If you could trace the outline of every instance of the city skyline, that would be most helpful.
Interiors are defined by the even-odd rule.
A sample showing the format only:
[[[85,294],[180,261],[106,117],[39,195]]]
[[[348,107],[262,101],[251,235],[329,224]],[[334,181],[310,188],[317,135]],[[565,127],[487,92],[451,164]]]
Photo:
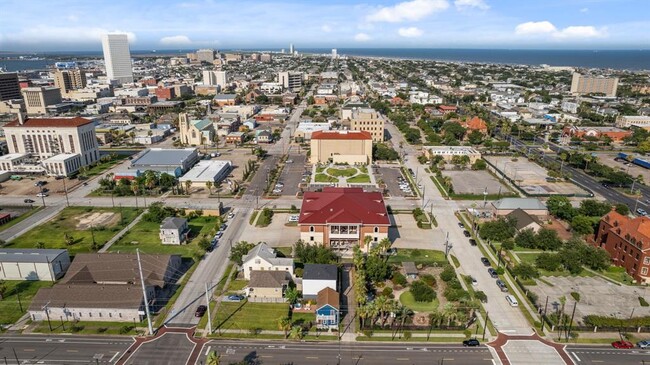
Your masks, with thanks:
[[[504,48],[527,49],[647,49],[650,42],[650,24],[644,18],[645,11],[635,11],[648,5],[642,0],[553,0],[542,3],[523,3],[512,0],[421,0],[360,2],[332,1],[325,4],[290,0],[263,1],[228,1],[205,0],[179,2],[165,1],[159,2],[145,1],[136,3],[117,1],[110,4],[90,4],[75,0],[57,2],[59,17],[51,17],[49,5],[43,1],[25,2],[10,0],[3,4],[8,13],[29,14],[37,23],[26,22],[24,17],[6,18],[0,31],[0,49],[7,51],[44,51],[101,50],[101,34],[120,32],[129,34],[130,49],[253,48],[287,48],[291,42],[296,49],[328,47],[351,48]]]

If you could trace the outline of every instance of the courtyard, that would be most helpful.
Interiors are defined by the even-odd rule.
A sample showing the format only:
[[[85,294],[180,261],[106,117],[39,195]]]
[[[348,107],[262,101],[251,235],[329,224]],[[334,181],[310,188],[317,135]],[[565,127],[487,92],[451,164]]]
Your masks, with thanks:
[[[335,184],[340,187],[351,186],[363,186],[367,184],[376,185],[376,182],[373,174],[366,165],[353,166],[349,165],[337,165],[331,164],[329,165],[315,165],[312,176],[312,183],[326,183]]]

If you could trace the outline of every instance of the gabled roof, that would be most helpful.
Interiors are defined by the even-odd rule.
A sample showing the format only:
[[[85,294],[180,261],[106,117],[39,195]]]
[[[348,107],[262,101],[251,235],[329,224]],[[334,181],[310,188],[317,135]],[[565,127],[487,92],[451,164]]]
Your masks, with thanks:
[[[77,253],[65,276],[61,281],[62,284],[92,284],[121,283],[140,284],[140,279],[136,254],[110,253]],[[175,255],[166,255],[140,254],[144,280],[147,285],[156,285],[161,287],[165,285],[165,275]]]
[[[278,258],[274,249],[270,247],[265,243],[260,243],[252,249],[249,252],[242,260],[243,264],[258,257],[268,262],[274,266],[293,266],[293,258]]]
[[[319,309],[327,305],[328,305],[338,310],[340,307],[340,298],[339,293],[331,288],[327,287],[318,292],[317,297],[317,309]]]
[[[299,221],[299,225],[308,224],[353,223],[371,225],[391,225],[386,208],[384,204],[383,197],[380,192],[364,192],[362,188],[339,188],[325,187],[322,192],[306,192],[303,197],[303,201]]]
[[[31,303],[29,309],[35,311],[42,310],[46,304],[50,307],[87,308],[105,308],[128,309],[139,308],[143,302],[143,296],[142,291],[139,285],[97,285],[75,284],[71,285],[59,284],[49,288],[41,288],[33,298]]]
[[[630,239],[633,238],[636,242],[641,244],[641,251],[650,250],[650,218],[646,217],[639,217],[631,218],[624,216],[613,210],[600,219],[612,226],[611,230],[616,234],[624,238],[629,235]]]
[[[205,119],[203,120],[193,120],[189,122],[193,125],[193,126],[199,130],[202,130],[212,125],[212,121],[208,120],[209,119]]]
[[[286,284],[290,281],[288,273],[284,271],[275,271],[253,270],[251,273],[250,279],[248,287],[255,288],[277,288],[281,287]]]
[[[416,267],[414,262],[403,262],[402,265],[407,275],[417,275],[418,273],[418,271]]]
[[[72,118],[27,118],[21,126],[17,119],[4,125],[4,128],[11,127],[34,127],[38,128],[51,127],[77,127],[88,124],[93,123],[91,120],[85,118],[79,117]]]
[[[330,264],[305,264],[303,274],[303,280],[337,280],[338,276],[338,270],[336,265]]]
[[[467,128],[471,130],[483,130],[487,129],[487,123],[477,116],[475,116],[470,120],[465,123]]]
[[[546,206],[539,200],[535,198],[504,198],[499,200],[492,203],[495,208],[499,210],[521,209],[526,210],[547,210]]]
[[[372,138],[371,134],[366,131],[314,131],[312,134],[312,140],[371,140]]]
[[[183,218],[177,217],[166,217],[162,222],[160,228],[163,229],[180,229],[186,224],[187,220]]]
[[[533,223],[540,224],[536,219],[523,210],[518,208],[513,211],[506,216],[513,217],[516,221],[515,227],[518,230],[524,229]]]

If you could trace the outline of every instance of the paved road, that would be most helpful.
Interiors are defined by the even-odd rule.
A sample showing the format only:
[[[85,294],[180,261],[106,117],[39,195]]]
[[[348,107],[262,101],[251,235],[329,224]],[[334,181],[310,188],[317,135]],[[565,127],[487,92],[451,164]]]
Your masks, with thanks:
[[[588,364],[606,364],[629,365],[641,365],[650,364],[650,350],[630,349],[623,349],[619,350],[611,347],[599,346],[598,347],[579,345],[571,345],[566,347],[566,350],[577,365]]]
[[[133,342],[132,338],[126,337],[94,336],[64,336],[2,335],[0,339],[0,363],[4,360],[9,364],[16,364],[16,357],[21,364],[114,364]]]
[[[200,358],[205,364],[206,354],[215,349],[221,355],[222,362],[229,363],[246,360],[250,363],[275,364],[325,365],[330,364],[440,364],[442,360],[444,364],[467,365],[493,364],[491,353],[487,347],[467,348],[457,345],[386,344],[372,343],[339,344],[330,342],[326,343],[304,342],[306,343],[235,341],[211,341],[205,345]],[[339,362],[339,348],[341,357]]]

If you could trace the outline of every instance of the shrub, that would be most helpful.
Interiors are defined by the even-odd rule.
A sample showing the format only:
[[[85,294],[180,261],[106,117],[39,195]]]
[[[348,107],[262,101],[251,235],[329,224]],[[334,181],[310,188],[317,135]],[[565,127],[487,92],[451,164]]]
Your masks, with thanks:
[[[432,287],[435,287],[436,283],[436,280],[434,276],[430,274],[425,274],[420,277],[420,278],[423,282]]]
[[[363,333],[367,338],[371,338],[373,335],[373,331],[371,330],[364,330]]]
[[[456,277],[455,272],[452,266],[450,265],[446,265],[443,270],[440,274],[440,278],[445,282],[449,282],[451,280]]]
[[[475,294],[475,298],[482,302],[486,302],[487,300],[487,295],[482,291],[477,291],[473,294]]]
[[[436,296],[435,291],[429,286],[423,282],[418,280],[419,281],[414,281],[411,285],[410,291],[414,298],[418,302],[430,302],[434,300]]]
[[[127,334],[132,331],[135,327],[131,325],[125,325],[121,327],[119,331],[120,334]]]
[[[646,301],[644,297],[639,296],[638,298],[641,306],[643,307],[647,307],[650,306],[650,304]]]
[[[498,275],[503,275],[505,272],[505,270],[503,266],[496,268],[495,270]]]
[[[472,335],[472,331],[468,329],[467,329],[463,331],[463,333],[465,337],[465,338],[469,339]]]
[[[82,331],[85,327],[86,326],[75,324],[74,323],[71,327],[71,332],[76,333]]]
[[[106,327],[101,327],[97,328],[96,332],[99,333],[103,333],[107,331],[109,329]]]
[[[390,287],[384,287],[381,295],[386,297],[391,298],[393,297],[393,289]]]
[[[392,281],[394,285],[405,286],[406,286],[408,282],[406,277],[402,274],[398,272],[394,273],[392,278],[391,281]]]
[[[294,270],[294,273],[296,277],[302,277],[303,275],[303,273],[304,269],[299,267]]]
[[[404,331],[403,335],[403,339],[408,340],[412,337],[412,333],[409,331]]]

